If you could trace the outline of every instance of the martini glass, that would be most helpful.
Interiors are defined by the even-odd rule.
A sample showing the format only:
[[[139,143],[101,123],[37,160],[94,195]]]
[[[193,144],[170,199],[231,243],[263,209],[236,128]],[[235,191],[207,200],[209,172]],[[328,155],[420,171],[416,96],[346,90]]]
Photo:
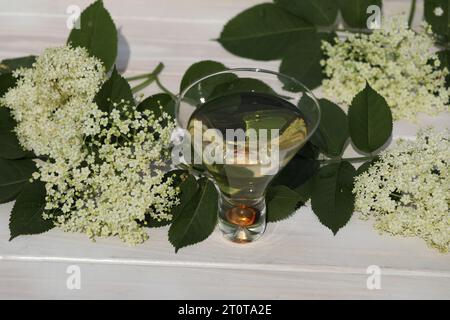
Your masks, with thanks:
[[[178,126],[184,130],[183,142],[188,145],[183,156],[183,161],[192,171],[210,178],[214,183],[219,193],[218,212],[219,228],[227,239],[239,243],[248,243],[260,238],[265,231],[267,211],[265,197],[267,188],[272,180],[299,151],[311,137],[319,125],[320,117],[320,107],[312,92],[296,79],[279,73],[261,69],[245,68],[238,68],[215,73],[198,80],[185,89],[180,95],[176,106]]]

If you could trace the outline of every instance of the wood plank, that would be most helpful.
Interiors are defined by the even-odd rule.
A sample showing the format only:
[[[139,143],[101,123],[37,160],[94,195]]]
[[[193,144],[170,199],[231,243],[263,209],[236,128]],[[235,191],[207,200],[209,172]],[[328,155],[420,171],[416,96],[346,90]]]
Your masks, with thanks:
[[[417,271],[433,271],[447,275],[450,264],[450,256],[440,254],[429,248],[418,238],[407,239],[399,237],[380,236],[373,230],[370,223],[355,218],[334,237],[331,232],[322,226],[309,208],[304,207],[293,217],[285,221],[269,225],[267,232],[263,240],[243,246],[230,243],[223,238],[218,230],[205,242],[181,250],[176,254],[167,239],[167,228],[149,230],[150,240],[140,246],[128,247],[116,239],[100,239],[94,244],[83,235],[64,233],[56,229],[44,235],[20,237],[9,243],[8,214],[11,204],[0,207],[0,254],[5,259],[13,258],[17,256],[32,257],[107,259],[128,259],[142,261],[162,261],[162,263],[180,263],[185,266],[195,262],[230,265],[249,264],[259,268],[264,264],[271,270],[281,270],[317,266],[337,267],[344,274],[348,269],[356,268],[364,270],[371,265],[398,270],[398,272]]]
[[[28,299],[228,299],[384,299],[406,298],[417,299],[445,299],[449,297],[450,287],[450,279],[394,276],[381,274],[381,290],[368,290],[366,284],[367,274],[304,273],[215,269],[197,268],[131,266],[100,264],[77,264],[81,272],[81,290],[68,290],[66,284],[68,276],[67,268],[74,263],[41,263],[35,262],[21,263],[0,261],[0,298],[5,299],[23,298]]]

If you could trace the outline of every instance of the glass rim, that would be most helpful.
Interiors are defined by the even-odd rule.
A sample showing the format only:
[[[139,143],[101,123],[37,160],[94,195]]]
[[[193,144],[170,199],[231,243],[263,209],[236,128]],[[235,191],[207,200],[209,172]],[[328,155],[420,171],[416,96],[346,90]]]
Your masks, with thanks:
[[[273,75],[275,76],[285,78],[300,86],[304,92],[308,94],[313,101],[318,113],[318,120],[307,135],[305,139],[307,141],[311,138],[318,128],[321,120],[321,116],[322,112],[319,102],[317,98],[314,94],[308,87],[298,80],[293,77],[289,76],[285,74],[270,70],[261,68],[245,67],[238,68],[232,68],[225,70],[213,73],[203,77],[197,80],[182,91],[178,94],[175,106],[175,117],[176,125],[181,128],[182,127],[179,118],[179,113],[180,105],[186,93],[194,87],[200,83],[211,77],[223,74],[237,72],[249,72],[267,74]],[[299,109],[298,105],[295,106]]]

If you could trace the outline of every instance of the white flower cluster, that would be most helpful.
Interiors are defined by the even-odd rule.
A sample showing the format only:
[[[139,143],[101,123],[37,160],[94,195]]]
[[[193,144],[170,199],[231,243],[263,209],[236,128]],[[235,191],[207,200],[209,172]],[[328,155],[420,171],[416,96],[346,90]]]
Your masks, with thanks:
[[[416,140],[399,140],[396,147],[381,154],[381,160],[376,162],[364,173],[357,177],[353,191],[356,195],[355,209],[365,218],[373,217],[375,221],[375,228],[381,232],[397,235],[421,237],[431,246],[436,248],[442,252],[449,252],[450,243],[450,130],[437,133],[433,129],[428,128],[419,132]]]
[[[99,60],[89,56],[85,49],[64,46],[46,49],[30,69],[20,69],[14,74],[17,78],[17,85],[6,93],[0,103],[11,109],[12,113],[18,124],[15,130],[20,142],[25,149],[31,150],[38,156],[48,156],[52,158],[63,158],[72,162],[80,161],[84,156],[81,149],[83,142],[81,131],[83,119],[98,108],[92,101],[105,77],[105,72],[104,68]]]
[[[151,111],[141,112],[125,104],[112,111],[109,115],[96,112],[85,122],[84,129],[87,157],[76,167],[69,165],[63,160],[38,164],[40,171],[40,180],[46,182],[47,194],[47,217],[55,220],[57,225],[65,231],[87,233],[91,238],[117,235],[125,242],[132,244],[142,243],[149,237],[143,226],[146,214],[157,220],[171,220],[170,210],[177,201],[178,190],[172,186],[172,177],[165,177],[163,170],[166,165],[165,161],[169,156],[167,148],[174,125],[169,121],[169,116],[165,113],[160,119],[156,119]]]
[[[116,236],[128,244],[142,243],[149,237],[144,227],[146,215],[157,220],[171,220],[171,207],[178,203],[178,190],[172,184],[173,177],[165,177],[166,162],[169,158],[167,147],[170,143],[170,136],[175,124],[165,112],[157,119],[152,111],[139,111],[127,100],[115,105],[115,109],[110,114],[103,112],[92,102],[105,77],[104,69],[99,60],[90,57],[85,49],[66,46],[47,50],[37,60],[32,69],[18,71],[18,85],[4,96],[1,102],[9,108],[18,123],[16,130],[20,142],[26,149],[34,151],[36,155],[49,158],[36,164],[39,170],[32,178],[45,182],[47,192],[44,218],[53,220],[57,226],[66,231],[86,233],[90,238]]]
[[[383,21],[382,29],[375,30],[371,35],[359,34],[353,34],[344,39],[335,38],[336,45],[324,41],[322,47],[327,58],[321,62],[328,78],[323,81],[323,91],[325,96],[341,104],[349,105],[355,95],[365,87],[366,81],[385,98],[392,111],[394,120],[403,119],[415,120],[417,113],[421,112],[433,115],[448,110],[449,97],[450,91],[445,86],[445,78],[449,73],[447,69],[440,70],[440,62],[436,54],[432,50],[434,43],[431,29],[427,26],[417,32],[409,29],[405,16],[394,16]]]

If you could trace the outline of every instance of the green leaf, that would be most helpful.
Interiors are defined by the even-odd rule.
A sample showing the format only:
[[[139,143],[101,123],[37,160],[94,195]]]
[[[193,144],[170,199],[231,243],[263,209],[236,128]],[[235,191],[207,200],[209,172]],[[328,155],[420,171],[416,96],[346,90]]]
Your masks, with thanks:
[[[321,109],[321,118],[319,126],[316,132],[311,139],[311,142],[319,148],[321,152],[330,157],[337,157],[342,154],[349,137],[349,129],[347,116],[343,110],[339,106],[328,100],[324,99],[320,99],[319,102]],[[310,97],[304,95],[298,105],[305,104],[310,104],[314,103]]]
[[[364,90],[357,94],[354,98],[348,111],[350,135],[355,146],[360,150],[367,153],[373,152],[383,146],[388,140],[392,133],[393,125],[392,113],[385,99],[374,90],[367,84]]]
[[[180,188],[181,197],[180,198],[181,202],[178,207],[186,204],[192,197],[196,192],[198,188],[197,182],[193,176],[189,176],[188,172],[184,170],[173,170],[166,173],[164,177],[165,182],[167,178],[171,177],[173,180],[172,186]],[[172,221],[164,220],[159,221],[153,218],[149,215],[146,216],[145,222],[144,226],[151,228],[157,228],[165,226],[170,225],[179,213],[181,209],[176,206],[172,208],[172,213],[171,211],[173,217]]]
[[[0,74],[0,98],[4,96],[9,90],[11,88],[15,86],[16,82],[16,78],[10,73],[6,73],[4,74]],[[1,104],[0,107],[1,109]]]
[[[300,202],[302,202],[298,193],[285,186],[281,185],[280,186],[270,187],[267,192],[266,198],[267,210],[267,222],[275,222],[280,221],[286,219],[295,213],[297,209]]]
[[[30,56],[21,57],[9,59],[5,59],[0,62],[0,74],[3,73],[9,73],[19,68],[31,68],[37,57],[35,56],[30,55]]]
[[[31,177],[32,173],[36,172],[36,167],[33,161],[28,159],[20,160],[12,160],[0,159],[0,203],[6,203],[14,200],[21,191],[25,183],[27,183]]]
[[[26,157],[30,155],[30,153],[25,151],[21,146],[14,131],[16,124],[10,113],[9,109],[0,107],[0,158],[7,159],[20,159]]]
[[[78,46],[86,48],[89,54],[100,59],[104,64],[106,70],[110,70],[116,61],[118,48],[118,39],[116,27],[110,15],[103,5],[103,1],[97,0],[83,11],[80,16],[80,29],[72,29],[67,42],[76,47]]]
[[[127,81],[117,72],[115,67],[112,72],[111,77],[104,83],[94,99],[96,103],[102,111],[109,113],[116,108],[113,103],[120,104],[122,100],[130,103],[134,105],[134,99],[133,94],[129,85]]]
[[[273,180],[271,185],[274,186],[283,185],[288,187],[293,190],[297,189],[309,180],[315,175],[319,168],[319,162],[317,161],[318,153],[315,147],[310,143],[310,142],[309,141],[279,173]]]
[[[382,0],[338,0],[338,4],[343,18],[346,24],[353,28],[367,29],[367,20],[371,14],[367,12],[367,8],[372,5],[376,5],[382,8]]]
[[[15,204],[12,211],[9,224],[10,232],[10,241],[19,236],[24,235],[29,235],[40,234],[50,230],[54,227],[53,221],[44,219],[42,215],[47,201],[45,200],[46,194],[45,184],[41,182],[28,183],[24,187]]]
[[[188,174],[180,184],[180,204],[175,207],[174,208],[172,214],[175,216],[177,216],[184,211],[185,207],[189,204],[192,199],[197,193],[199,190],[199,185],[195,177],[189,174]]]
[[[424,11],[425,19],[432,27],[433,32],[443,37],[446,42],[450,39],[450,5],[448,0],[425,0],[424,3]],[[436,8],[440,8],[443,10],[443,14],[439,16],[434,13]]]
[[[310,89],[313,89],[321,85],[324,76],[323,69],[320,62],[324,57],[321,47],[322,41],[332,42],[335,36],[335,33],[316,33],[318,34],[313,33],[303,36],[302,39],[289,47],[284,55],[279,69],[280,73],[288,75],[298,80]],[[303,89],[294,86],[291,81],[290,81],[282,77],[280,79],[285,85],[284,89],[291,91],[299,91]]]
[[[195,104],[201,101],[205,101],[210,100],[211,95],[216,87],[231,82],[238,77],[232,73],[223,73],[225,74],[216,75],[205,80],[191,88],[185,93],[185,97],[192,99]],[[209,75],[219,72],[229,70],[224,65],[218,62],[208,60],[206,61],[201,61],[190,66],[184,75],[180,87],[180,92],[182,92],[195,82]]]
[[[236,55],[257,60],[270,60],[282,58],[286,51],[291,45],[301,41],[303,37],[315,32],[315,27],[309,23],[287,11],[275,4],[269,3],[263,3],[250,8],[242,12],[228,22],[225,26],[218,40],[225,49]]]
[[[172,97],[168,94],[164,93],[160,93],[148,97],[138,104],[137,110],[142,112],[143,111],[148,110],[153,112],[158,119],[162,115],[162,111],[168,114],[173,118],[175,118],[175,102]]]
[[[310,200],[312,192],[313,180],[314,177],[313,177],[298,187],[293,190],[299,195],[300,199],[300,200],[303,204]]]
[[[341,227],[347,224],[351,217],[354,209],[354,197],[352,192],[353,186],[353,179],[355,175],[355,169],[349,162],[342,162],[330,164],[321,168],[315,178],[311,197],[312,209],[322,224],[329,228],[335,235]]]
[[[323,26],[328,26],[333,24],[336,20],[338,12],[337,4],[335,0],[275,0],[274,2],[294,14],[309,22],[314,25]]]
[[[176,253],[181,248],[203,241],[213,232],[217,223],[218,198],[218,194],[213,183],[205,178],[201,178],[198,182],[199,188],[195,194],[186,204],[182,209],[173,222],[169,231],[169,240],[175,248]]]

